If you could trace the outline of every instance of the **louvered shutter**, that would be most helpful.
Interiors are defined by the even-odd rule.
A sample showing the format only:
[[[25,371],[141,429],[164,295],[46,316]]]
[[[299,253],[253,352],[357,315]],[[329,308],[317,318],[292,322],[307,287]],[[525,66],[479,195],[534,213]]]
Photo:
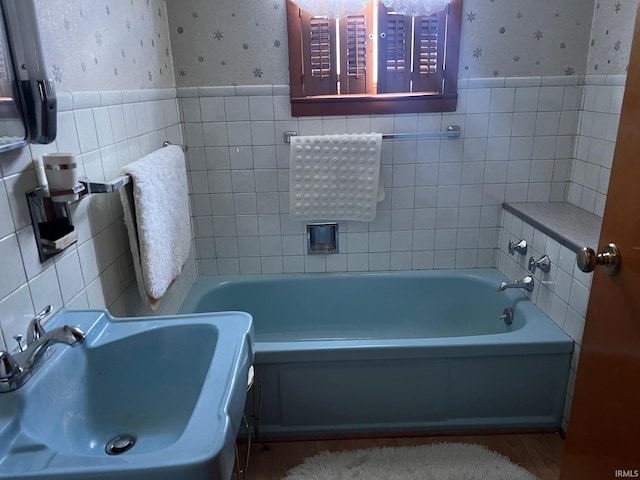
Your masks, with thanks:
[[[385,6],[380,2],[379,13],[379,28],[378,53],[379,57],[378,72],[378,93],[410,92],[411,68],[411,18],[404,15],[388,12]]]
[[[416,17],[414,21],[414,43],[413,66],[413,91],[420,92],[441,92],[443,88],[445,43],[446,10],[430,16]]]
[[[375,93],[375,87],[373,83],[373,69],[371,65],[373,56],[372,43],[369,37],[373,34],[373,8],[370,2],[367,9],[359,14],[349,15],[340,20],[341,63],[340,76],[340,94]]]
[[[300,10],[302,33],[302,37],[304,57],[303,87],[304,95],[330,95],[337,94],[336,33],[335,20],[318,17],[313,17],[306,11]]]

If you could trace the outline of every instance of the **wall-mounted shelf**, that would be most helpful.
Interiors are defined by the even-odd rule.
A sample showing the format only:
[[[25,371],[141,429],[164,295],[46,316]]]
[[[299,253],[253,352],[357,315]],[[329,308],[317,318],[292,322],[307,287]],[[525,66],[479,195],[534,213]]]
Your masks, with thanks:
[[[129,176],[125,175],[108,182],[95,182],[85,178],[80,178],[80,183],[71,189],[59,190],[51,190],[41,187],[26,193],[26,195],[39,254],[41,263],[60,253],[77,241],[77,233],[72,223],[69,207],[70,202],[78,201],[82,196],[95,193],[106,193],[115,192],[131,181]]]
[[[40,187],[26,193],[27,200],[41,263],[77,242],[77,233],[71,219],[69,203],[76,201],[86,195],[100,193],[111,193],[119,190],[133,181],[129,175],[122,175],[110,181],[104,182],[97,182],[81,176],[78,184],[72,188],[63,190],[50,190],[45,187]],[[164,141],[163,147],[170,146],[170,142]],[[187,147],[178,144],[185,152]]]
[[[504,203],[503,208],[547,235],[574,252],[578,252],[583,246],[598,245],[602,219],[573,205],[562,202],[555,203]]]
[[[26,194],[26,195],[39,255],[41,263],[45,261],[77,242],[77,233],[72,223],[68,201],[54,201],[54,198],[62,198],[76,195],[77,193],[71,190],[52,196],[48,189],[40,187]]]

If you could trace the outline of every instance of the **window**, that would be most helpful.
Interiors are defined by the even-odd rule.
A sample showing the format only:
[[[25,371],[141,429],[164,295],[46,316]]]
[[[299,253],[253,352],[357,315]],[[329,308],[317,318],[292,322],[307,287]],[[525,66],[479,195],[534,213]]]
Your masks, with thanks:
[[[370,0],[362,11],[337,19],[313,16],[299,7],[291,0],[287,0],[292,115],[297,116],[455,111],[457,103],[457,73],[462,0],[453,0],[444,11],[428,16],[411,17],[388,10],[380,0]]]

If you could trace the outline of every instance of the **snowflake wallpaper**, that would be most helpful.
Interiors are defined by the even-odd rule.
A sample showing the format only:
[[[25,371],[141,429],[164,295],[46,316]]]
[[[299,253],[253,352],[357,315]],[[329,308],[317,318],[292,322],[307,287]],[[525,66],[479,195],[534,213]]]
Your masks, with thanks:
[[[638,0],[596,0],[594,11],[587,69],[586,74],[619,74],[626,73],[628,63],[635,20],[638,7]]]
[[[178,86],[199,86],[289,84],[286,14],[285,0],[168,0],[169,25],[173,49],[176,80]]]
[[[165,0],[36,0],[43,46],[49,75],[55,80],[57,89],[66,91],[115,89],[163,88],[176,86],[167,21]]]
[[[285,0],[36,0],[46,60],[50,75],[60,90],[89,90],[155,88],[182,86],[267,85],[289,83]],[[638,0],[464,0],[459,75],[468,78],[587,74],[622,74],[626,72]]]
[[[625,73],[638,0],[464,0],[459,76],[469,78],[584,74],[588,73],[611,74]],[[170,32],[174,55],[177,86],[221,85],[288,84],[288,62],[285,1],[281,0],[258,1],[254,0],[167,0]]]
[[[588,53],[588,45],[593,13],[593,0],[465,0],[463,4],[463,22],[459,76],[465,78],[498,76],[503,77],[578,74],[585,72]]]

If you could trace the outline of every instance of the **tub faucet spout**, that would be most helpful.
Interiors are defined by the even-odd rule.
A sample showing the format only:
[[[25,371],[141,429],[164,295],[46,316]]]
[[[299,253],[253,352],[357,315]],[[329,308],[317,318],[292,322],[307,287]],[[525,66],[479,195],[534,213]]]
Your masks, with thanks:
[[[502,282],[496,291],[501,292],[507,289],[512,288],[522,288],[530,292],[534,290],[534,278],[530,276],[525,276],[522,280],[518,280],[511,282]]]

